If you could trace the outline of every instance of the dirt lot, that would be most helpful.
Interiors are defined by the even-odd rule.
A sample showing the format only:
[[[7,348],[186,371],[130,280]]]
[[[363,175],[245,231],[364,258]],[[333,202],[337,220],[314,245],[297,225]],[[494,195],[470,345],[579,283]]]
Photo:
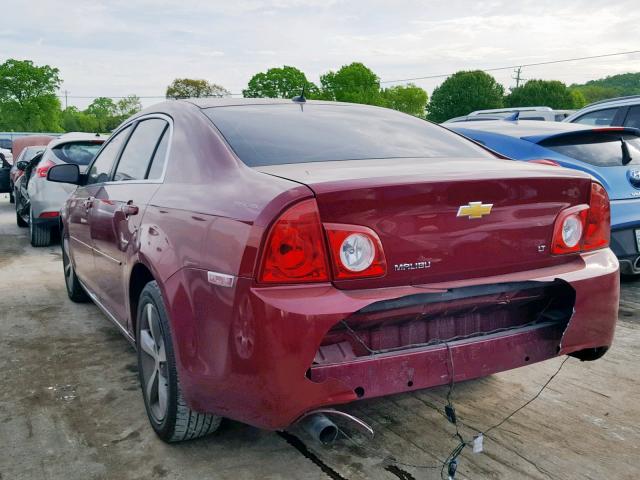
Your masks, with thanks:
[[[0,479],[219,479],[440,479],[440,471],[390,463],[390,455],[407,464],[434,465],[455,447],[454,429],[441,415],[447,389],[443,388],[358,403],[345,409],[373,424],[377,437],[370,442],[349,428],[357,444],[344,438],[328,449],[317,445],[295,427],[290,433],[265,432],[228,420],[213,437],[170,447],[157,439],[147,423],[137,381],[134,350],[94,305],[71,304],[65,293],[59,245],[34,250],[27,242],[26,230],[16,227],[14,210],[7,197],[0,194]],[[571,358],[540,397],[485,439],[485,453],[474,455],[468,447],[461,456],[458,478],[485,479],[636,479],[640,474],[640,282],[625,282],[615,346],[601,361],[586,364]],[[535,395],[562,361],[555,360],[456,386],[453,399],[460,417],[468,425],[481,430],[494,423]],[[464,436],[471,437],[472,431],[463,427]]]

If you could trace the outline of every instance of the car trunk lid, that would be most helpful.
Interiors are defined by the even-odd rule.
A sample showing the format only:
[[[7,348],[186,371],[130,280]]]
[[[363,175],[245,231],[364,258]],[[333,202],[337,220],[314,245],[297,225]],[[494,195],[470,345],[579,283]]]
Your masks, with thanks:
[[[380,236],[387,262],[387,273],[385,278],[334,282],[341,288],[378,287],[454,280],[500,274],[552,265],[567,260],[549,255],[554,221],[559,211],[570,206],[588,202],[591,180],[587,175],[564,169],[498,159],[471,159],[433,158],[429,159],[388,159],[306,163],[259,167],[260,171],[307,185],[315,193],[322,222],[363,225],[372,229]]]

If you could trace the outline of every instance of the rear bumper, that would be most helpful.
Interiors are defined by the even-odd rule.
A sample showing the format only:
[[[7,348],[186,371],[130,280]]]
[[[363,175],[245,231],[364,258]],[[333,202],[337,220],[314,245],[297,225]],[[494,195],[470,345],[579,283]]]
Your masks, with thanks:
[[[618,311],[619,289],[618,262],[610,249],[584,255],[565,265],[501,276],[443,284],[346,291],[336,289],[331,284],[262,288],[255,287],[250,279],[239,279],[233,288],[217,287],[207,283],[205,270],[183,269],[166,281],[164,294],[169,305],[182,388],[188,403],[197,410],[212,412],[263,428],[278,429],[288,426],[307,411],[324,406],[346,403],[356,399],[387,395],[449,383],[449,354],[454,361],[456,382],[471,379],[585,349],[611,346]],[[575,293],[574,313],[559,331],[557,325],[525,327],[485,336],[449,342],[449,349],[442,344],[369,355],[346,361],[312,366],[320,345],[330,329],[354,313],[376,302],[397,299],[427,291],[526,281],[552,282],[557,279],[567,283]]]

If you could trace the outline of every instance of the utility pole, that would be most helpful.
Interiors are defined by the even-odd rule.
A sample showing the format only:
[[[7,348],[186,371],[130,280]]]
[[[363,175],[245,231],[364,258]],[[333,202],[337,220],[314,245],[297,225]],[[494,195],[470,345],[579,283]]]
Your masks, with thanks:
[[[63,93],[64,93],[65,101],[65,110],[67,109],[68,105],[68,99],[67,97],[70,92],[69,91],[65,89]]]
[[[514,71],[516,75],[511,77],[516,80],[516,88],[518,88],[520,84],[521,81],[525,81],[523,80],[525,79],[521,78],[521,73],[522,67],[520,66]]]

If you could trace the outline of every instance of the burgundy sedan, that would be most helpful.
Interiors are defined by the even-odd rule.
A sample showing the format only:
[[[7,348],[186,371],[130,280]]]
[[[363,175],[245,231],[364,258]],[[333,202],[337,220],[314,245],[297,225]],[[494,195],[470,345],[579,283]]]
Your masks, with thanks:
[[[166,102],[147,109],[126,121],[108,140],[84,175],[73,164],[51,167],[48,180],[78,184],[61,213],[64,272],[69,296],[73,301],[93,300],[137,348],[140,381],[149,421],[162,440],[179,441],[214,432],[223,416],[266,429],[282,429],[319,408],[445,384],[479,377],[567,354],[589,361],[602,356],[612,342],[619,300],[618,262],[609,248],[610,204],[602,186],[580,171],[506,160],[437,125],[398,112],[376,107],[328,102],[220,99]]]

